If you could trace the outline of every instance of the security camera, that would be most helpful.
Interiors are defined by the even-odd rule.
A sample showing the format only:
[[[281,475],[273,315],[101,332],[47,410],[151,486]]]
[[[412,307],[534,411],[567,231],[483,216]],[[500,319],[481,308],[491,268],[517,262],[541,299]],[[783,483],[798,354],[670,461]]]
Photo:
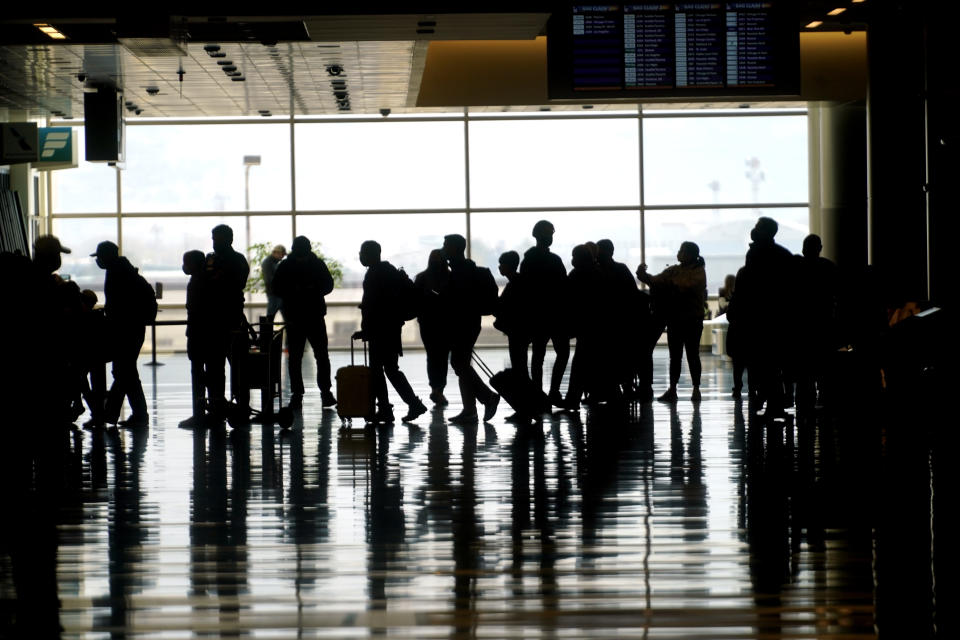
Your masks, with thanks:
[[[148,95],[154,96],[158,94],[160,90],[159,89],[159,88],[154,86],[150,86],[145,89]]]
[[[387,108],[382,108],[378,112],[382,115],[380,116],[386,117],[390,115],[391,113],[391,109]]]
[[[334,95],[337,100],[341,100],[345,99],[348,95],[346,91],[336,91],[335,90]]]
[[[143,110],[139,108],[138,108],[134,110],[135,115],[139,115],[141,114]]]
[[[328,65],[326,68],[327,73],[331,76],[340,76],[343,72],[343,67],[337,63],[332,65]]]
[[[82,72],[77,74],[77,80],[80,82],[85,82],[87,78],[87,74]]]

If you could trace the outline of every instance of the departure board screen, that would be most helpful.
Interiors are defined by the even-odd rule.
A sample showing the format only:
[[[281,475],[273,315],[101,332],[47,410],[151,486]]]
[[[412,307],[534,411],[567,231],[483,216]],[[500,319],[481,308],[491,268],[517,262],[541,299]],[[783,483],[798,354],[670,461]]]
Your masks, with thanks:
[[[622,98],[652,96],[672,97],[774,95],[794,96],[799,93],[799,31],[779,3],[769,1],[743,1],[739,2],[701,2],[643,3],[616,5],[573,5],[552,17],[548,29],[548,54],[551,98]]]

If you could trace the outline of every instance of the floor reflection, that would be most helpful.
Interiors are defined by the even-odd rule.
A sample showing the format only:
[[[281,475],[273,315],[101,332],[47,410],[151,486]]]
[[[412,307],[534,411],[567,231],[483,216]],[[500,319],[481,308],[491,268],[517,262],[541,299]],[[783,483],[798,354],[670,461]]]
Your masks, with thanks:
[[[49,623],[40,637],[55,637],[58,622],[65,638],[188,637],[561,637],[816,638],[937,637],[949,623],[935,616],[936,526],[931,505],[953,504],[940,479],[948,462],[935,437],[894,427],[908,415],[875,410],[802,413],[776,421],[760,420],[744,403],[728,398],[730,366],[720,358],[705,357],[704,402],[634,407],[630,414],[602,406],[574,415],[555,413],[538,426],[517,428],[499,420],[473,427],[447,426],[442,417],[460,409],[435,410],[417,422],[373,429],[347,428],[309,392],[291,430],[256,423],[248,429],[182,430],[176,426],[191,410],[186,358],[172,356],[165,367],[143,371],[154,391],[151,428],[132,432],[58,432],[31,459],[4,453],[4,481],[10,492],[0,565],[0,638],[15,635],[14,623]],[[402,364],[419,394],[427,391],[422,354],[409,354]],[[666,354],[657,352],[658,385],[666,373]],[[499,364],[507,354],[491,350],[486,360]]]

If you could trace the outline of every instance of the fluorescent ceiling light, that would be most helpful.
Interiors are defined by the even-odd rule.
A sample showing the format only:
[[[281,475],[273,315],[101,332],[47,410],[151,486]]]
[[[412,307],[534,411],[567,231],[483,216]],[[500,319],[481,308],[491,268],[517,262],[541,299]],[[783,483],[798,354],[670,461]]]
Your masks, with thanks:
[[[822,21],[816,20],[809,23],[805,26],[805,28],[812,29],[816,28],[822,25],[823,23]]]
[[[37,23],[33,25],[38,28],[42,32],[48,36],[53,39],[66,39],[66,36],[53,27],[48,24],[44,23]]]
[[[846,7],[838,7],[828,12],[827,15],[831,16],[835,16],[840,14],[846,11]]]

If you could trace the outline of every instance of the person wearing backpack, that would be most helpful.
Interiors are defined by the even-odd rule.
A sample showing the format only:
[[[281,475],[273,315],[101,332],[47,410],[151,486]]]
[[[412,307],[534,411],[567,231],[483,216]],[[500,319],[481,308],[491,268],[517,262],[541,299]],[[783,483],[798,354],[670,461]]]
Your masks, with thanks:
[[[104,413],[104,422],[130,428],[147,427],[149,420],[146,402],[137,366],[137,361],[145,336],[145,326],[155,319],[157,307],[153,289],[126,258],[119,255],[119,247],[111,241],[103,241],[97,245],[96,252],[90,255],[96,258],[96,264],[106,271],[104,287],[105,302],[104,311],[109,335],[112,341],[113,364],[112,368],[113,382],[108,392]],[[127,420],[117,421],[125,398],[130,403],[131,413]]]
[[[381,260],[381,247],[376,241],[368,240],[361,244],[359,260],[367,270],[363,282],[363,295],[361,305],[361,330],[353,333],[353,339],[362,339],[369,342],[370,352],[370,366],[377,409],[373,421],[384,424],[394,423],[394,418],[386,384],[387,378],[408,407],[408,413],[401,419],[407,423],[426,413],[427,408],[415,394],[405,375],[399,368],[398,359],[402,355],[401,332],[404,312],[397,307],[402,306],[401,292],[409,278],[388,262]]]
[[[476,406],[477,399],[484,405],[483,421],[487,421],[495,415],[500,397],[487,386],[472,367],[472,351],[481,330],[481,315],[494,313],[497,301],[497,287],[490,270],[479,266],[465,257],[466,239],[458,233],[444,236],[443,250],[451,269],[448,291],[448,304],[446,313],[451,343],[451,365],[457,375],[463,407],[462,411],[448,420],[455,424],[471,424],[479,421]]]
[[[321,391],[321,403],[324,409],[336,405],[336,399],[331,391],[331,368],[328,351],[328,340],[324,317],[327,310],[324,297],[333,291],[334,282],[325,262],[312,252],[310,240],[302,235],[294,239],[289,257],[278,264],[272,283],[273,294],[281,299],[286,325],[291,393],[290,407],[301,407],[304,390],[302,370],[302,361],[305,345],[309,340],[317,365],[317,384]]]

